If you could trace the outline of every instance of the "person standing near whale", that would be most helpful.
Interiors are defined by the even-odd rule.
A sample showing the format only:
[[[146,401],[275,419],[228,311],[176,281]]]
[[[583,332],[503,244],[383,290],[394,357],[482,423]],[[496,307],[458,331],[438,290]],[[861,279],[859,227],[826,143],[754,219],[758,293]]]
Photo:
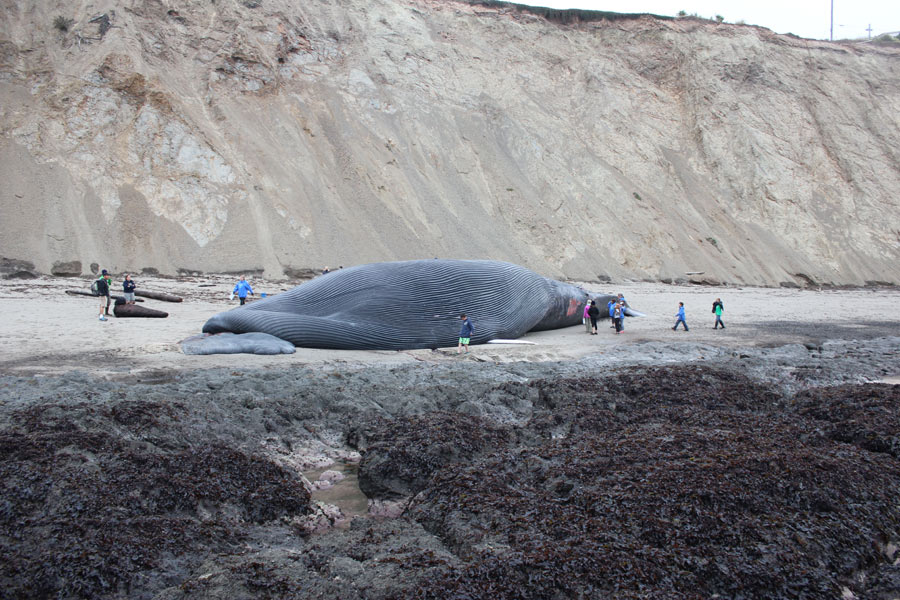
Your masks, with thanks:
[[[618,333],[624,330],[624,320],[626,315],[625,310],[628,305],[627,301],[624,297],[623,293],[618,293],[616,302],[621,305],[621,314],[619,322],[619,329],[615,332]]]
[[[597,335],[597,319],[599,318],[600,312],[599,308],[596,306],[596,302],[592,299],[588,311],[591,327],[591,335]]]
[[[624,331],[623,322],[625,314],[625,307],[624,303],[620,302],[616,302],[614,306],[614,313],[613,318],[615,330],[615,333],[618,334]]]
[[[458,355],[463,351],[464,347],[467,354],[471,336],[474,331],[474,327],[467,317],[468,316],[464,313],[459,316],[462,321],[459,336]]]

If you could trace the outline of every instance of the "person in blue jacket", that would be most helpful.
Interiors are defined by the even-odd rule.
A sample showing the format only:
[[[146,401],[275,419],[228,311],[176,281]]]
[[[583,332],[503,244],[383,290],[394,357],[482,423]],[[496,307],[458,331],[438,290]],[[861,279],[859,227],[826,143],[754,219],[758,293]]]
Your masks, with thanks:
[[[255,295],[250,285],[243,276],[240,280],[234,287],[233,294],[235,294],[239,297],[240,301],[240,305],[244,305],[246,300],[247,294]]]
[[[467,354],[471,336],[474,331],[474,328],[472,324],[468,319],[466,314],[461,314],[460,317],[462,324],[460,330],[459,337],[458,354],[462,352],[464,347]]]
[[[617,303],[621,304],[620,330],[617,330],[617,333],[624,331],[625,317],[627,316],[625,310],[628,305],[627,301],[624,297],[623,293],[618,293],[617,299]]]
[[[615,327],[614,322],[614,317],[615,301],[611,299],[608,303],[607,308],[608,306],[608,312],[611,322],[610,328],[611,328]]]
[[[689,331],[685,318],[685,311],[683,302],[679,302],[679,306],[678,311],[675,316],[676,318],[675,326],[672,327],[673,331],[677,329],[678,324],[681,323],[684,327],[684,331]]]

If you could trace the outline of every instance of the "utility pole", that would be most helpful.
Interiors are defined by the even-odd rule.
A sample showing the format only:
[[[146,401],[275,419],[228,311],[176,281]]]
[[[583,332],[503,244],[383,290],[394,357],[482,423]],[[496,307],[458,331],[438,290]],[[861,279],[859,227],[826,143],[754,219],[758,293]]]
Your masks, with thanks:
[[[868,27],[866,30],[868,33],[868,39],[872,40],[871,39],[871,35],[872,31],[871,24],[870,23]]]
[[[831,9],[830,30],[830,40],[833,41],[833,10],[834,0],[831,0]]]

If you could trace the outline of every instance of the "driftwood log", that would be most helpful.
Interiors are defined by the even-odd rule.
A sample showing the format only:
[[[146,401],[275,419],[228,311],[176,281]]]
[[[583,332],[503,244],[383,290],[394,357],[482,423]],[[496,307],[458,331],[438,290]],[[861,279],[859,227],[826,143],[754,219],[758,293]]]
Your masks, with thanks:
[[[169,302],[182,302],[183,298],[170,294],[166,293],[142,290],[136,290],[134,295]]]
[[[79,290],[65,290],[65,293],[71,295],[86,296],[95,298],[99,298],[99,296],[89,291]],[[111,297],[113,301],[120,300],[124,301],[124,297],[116,295],[112,295]],[[136,298],[135,301],[138,302],[144,302],[144,300]]]
[[[141,318],[164,318],[168,316],[167,312],[127,303],[117,301],[113,309],[114,315],[118,318],[132,317]]]

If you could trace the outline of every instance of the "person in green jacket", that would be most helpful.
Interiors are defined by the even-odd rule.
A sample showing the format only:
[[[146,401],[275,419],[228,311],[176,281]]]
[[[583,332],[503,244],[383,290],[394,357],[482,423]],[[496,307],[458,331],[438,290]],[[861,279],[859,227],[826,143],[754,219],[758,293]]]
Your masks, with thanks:
[[[717,329],[721,324],[721,328],[725,328],[724,322],[722,320],[722,315],[724,311],[723,303],[719,297],[713,304],[712,311],[716,316],[714,329]]]
[[[107,317],[109,314],[109,309],[111,302],[111,291],[110,287],[111,283],[111,278],[106,269],[103,269],[101,273],[101,277],[96,280],[96,287],[97,293],[100,298],[100,310],[99,321],[107,321]]]

